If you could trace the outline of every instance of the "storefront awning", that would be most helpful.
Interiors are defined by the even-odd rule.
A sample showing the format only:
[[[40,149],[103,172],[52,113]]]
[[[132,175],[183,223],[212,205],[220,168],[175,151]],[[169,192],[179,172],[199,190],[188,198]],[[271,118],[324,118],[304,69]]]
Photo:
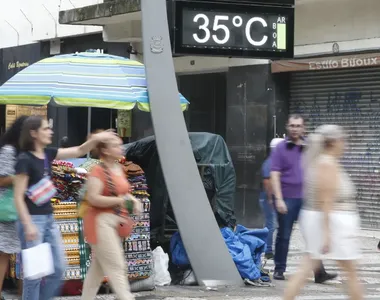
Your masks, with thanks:
[[[287,60],[283,60],[273,61],[271,65],[271,72],[274,73],[288,72],[307,71],[329,70],[336,69],[356,68],[365,67],[371,67],[380,66],[380,53],[369,53],[367,54],[363,54],[340,56],[336,56],[315,58],[303,59]]]

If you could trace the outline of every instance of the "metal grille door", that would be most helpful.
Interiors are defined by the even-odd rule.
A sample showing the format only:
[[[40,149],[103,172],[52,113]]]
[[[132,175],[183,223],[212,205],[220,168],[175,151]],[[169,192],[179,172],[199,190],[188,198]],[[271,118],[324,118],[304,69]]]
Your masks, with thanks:
[[[363,68],[359,69],[353,69],[326,71],[298,72],[291,74],[290,103],[290,113],[301,113],[306,118],[307,132],[322,124],[337,124],[343,126],[349,136],[346,153],[343,162],[358,190],[356,197],[362,219],[362,227],[367,228],[380,228],[380,222],[380,68]]]

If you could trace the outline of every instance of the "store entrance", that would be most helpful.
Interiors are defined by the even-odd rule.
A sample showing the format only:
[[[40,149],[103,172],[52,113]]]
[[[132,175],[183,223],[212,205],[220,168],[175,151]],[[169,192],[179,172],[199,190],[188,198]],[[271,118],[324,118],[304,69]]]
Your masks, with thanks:
[[[80,145],[82,143],[86,140],[88,133],[88,107],[69,107],[68,110],[68,132],[69,142],[70,146]],[[105,130],[111,128],[115,128],[116,124],[115,123],[117,111],[109,109],[101,108],[91,108],[91,132],[100,129]]]
[[[189,132],[207,132],[217,134],[221,136],[225,139],[226,133],[226,85],[227,77],[226,73],[210,73],[206,74],[183,75],[178,76],[178,82],[179,90],[190,103],[188,110],[184,113],[187,126]],[[162,217],[163,219],[159,221],[161,232],[157,237],[157,241],[163,242],[162,237],[168,235],[169,236],[178,230],[173,210],[169,199],[163,199],[165,213]],[[207,195],[211,204],[214,194],[214,183],[212,178],[210,178],[210,169],[206,166],[198,165],[203,183],[205,187]]]
[[[185,113],[185,117],[189,133],[190,132],[208,132],[218,134],[225,138],[226,134],[226,111],[227,73],[222,72],[220,73],[194,74],[190,75],[180,75],[178,78],[179,91],[187,98],[190,103],[188,110]]]

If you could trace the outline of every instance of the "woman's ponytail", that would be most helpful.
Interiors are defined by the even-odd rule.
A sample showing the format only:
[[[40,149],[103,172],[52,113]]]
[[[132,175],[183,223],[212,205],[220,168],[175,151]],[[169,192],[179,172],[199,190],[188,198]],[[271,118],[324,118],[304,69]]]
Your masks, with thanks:
[[[306,150],[303,157],[303,166],[305,170],[315,163],[315,162],[319,156],[322,152],[324,147],[324,138],[322,134],[317,132],[308,135],[307,139],[307,143]]]

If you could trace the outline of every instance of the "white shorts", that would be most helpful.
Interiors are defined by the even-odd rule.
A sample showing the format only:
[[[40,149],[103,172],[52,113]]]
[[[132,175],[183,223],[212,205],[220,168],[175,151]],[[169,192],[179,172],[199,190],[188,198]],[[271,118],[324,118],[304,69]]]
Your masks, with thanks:
[[[331,241],[329,253],[322,255],[322,251],[324,239],[323,226],[324,215],[322,211],[301,210],[300,217],[300,229],[305,241],[306,247],[306,251],[314,259],[323,260],[327,259],[334,260],[355,260],[360,259],[361,255],[360,246],[360,242],[358,238],[360,227],[360,217],[356,212],[344,211],[334,211],[330,213],[330,229]]]

